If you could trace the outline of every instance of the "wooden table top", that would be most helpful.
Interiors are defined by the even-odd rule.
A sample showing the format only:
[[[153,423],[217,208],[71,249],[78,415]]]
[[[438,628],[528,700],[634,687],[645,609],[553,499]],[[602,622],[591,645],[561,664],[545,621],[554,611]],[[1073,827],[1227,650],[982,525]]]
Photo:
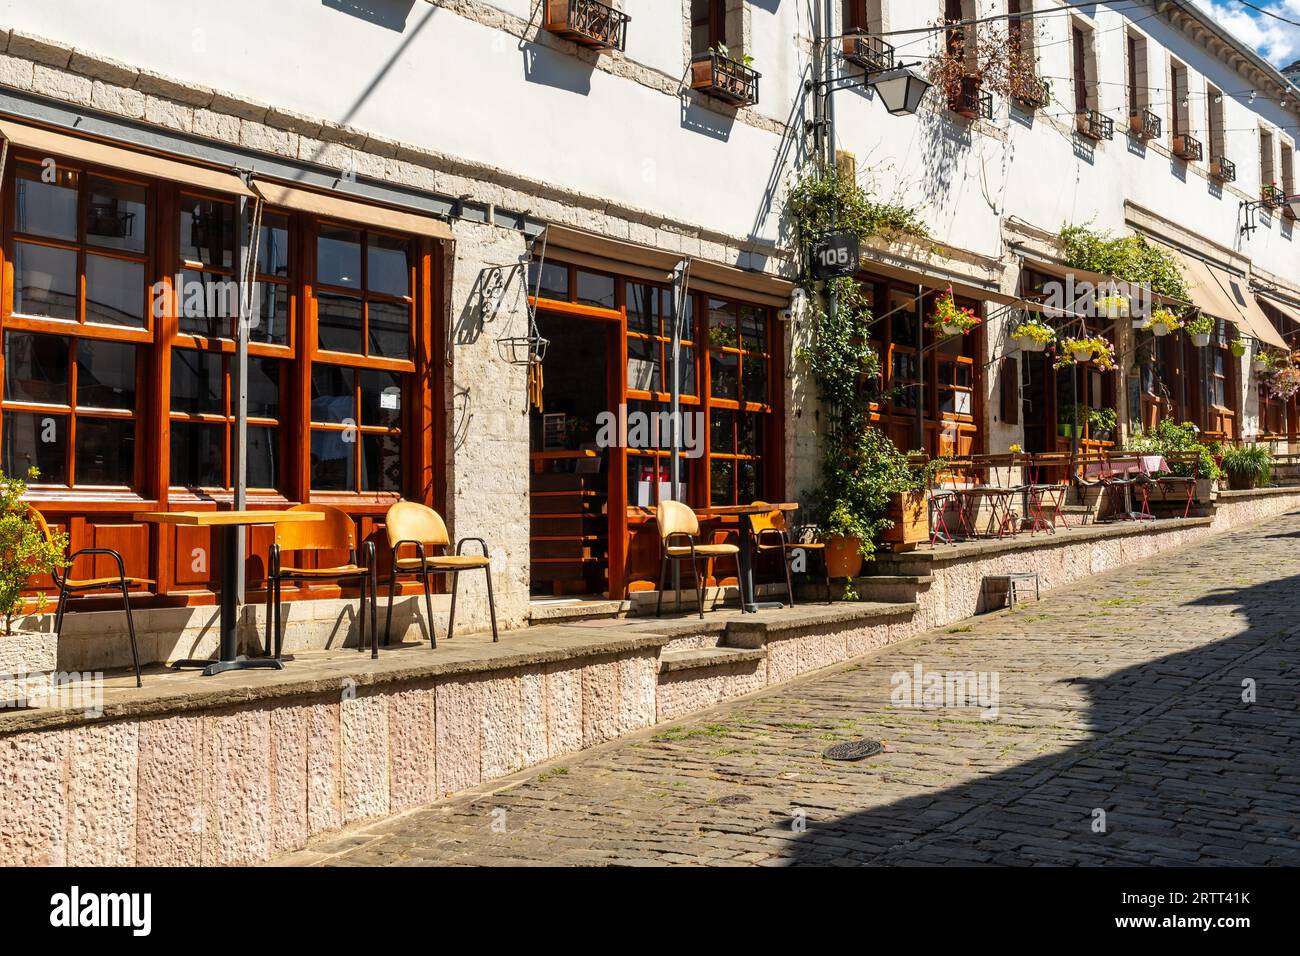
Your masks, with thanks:
[[[697,514],[717,516],[761,514],[777,511],[788,512],[798,510],[799,506],[797,503],[784,502],[764,502],[766,503],[733,505],[713,506],[696,509]]]
[[[193,526],[214,526],[251,525],[323,521],[325,516],[322,512],[266,509],[265,510],[143,512],[134,514],[134,520],[154,523]]]

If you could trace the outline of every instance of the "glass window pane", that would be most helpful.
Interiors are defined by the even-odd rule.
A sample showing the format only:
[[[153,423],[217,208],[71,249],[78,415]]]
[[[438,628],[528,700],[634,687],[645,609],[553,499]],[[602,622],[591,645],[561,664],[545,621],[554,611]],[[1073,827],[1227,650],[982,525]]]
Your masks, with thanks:
[[[659,375],[659,356],[660,344],[658,340],[650,340],[628,336],[627,341],[628,356],[627,377],[627,388],[631,390],[648,391],[659,390],[664,387]]]
[[[730,459],[712,459],[710,468],[711,476],[711,484],[710,493],[711,503],[716,505],[736,504],[733,483],[735,468],[735,462]]]
[[[770,399],[768,392],[768,364],[766,359],[747,354],[744,360],[744,397],[747,402],[762,404],[768,404]]]
[[[135,421],[131,419],[101,419],[83,416],[77,416],[74,485],[130,486],[133,481],[135,445]]]
[[[766,416],[762,413],[738,413],[737,418],[738,429],[737,434],[737,454],[758,457],[762,456],[764,449],[764,427]]]
[[[734,400],[738,399],[738,368],[739,358],[736,353],[710,351],[709,355],[711,371],[711,393],[714,397]]]
[[[289,258],[290,254],[288,217],[274,214],[263,215],[259,237],[258,250],[258,272],[263,275],[285,277],[289,276]]]
[[[77,378],[76,400],[79,407],[90,407],[120,409],[136,409],[136,369],[137,347],[129,344],[88,339],[79,339],[76,348]]]
[[[657,336],[661,334],[659,307],[659,288],[639,283],[628,282],[625,286],[628,330]]]
[[[170,483],[175,486],[194,487],[222,487],[224,483],[224,443],[225,429],[224,425],[190,422],[172,421],[170,428],[170,442],[171,454]]]
[[[86,255],[86,309],[85,320],[89,322],[136,327],[145,327],[145,297],[144,264],[94,255]]]
[[[273,490],[278,487],[279,461],[278,431],[274,428],[263,426],[249,426],[247,430],[247,483],[249,488]]]
[[[374,234],[368,236],[367,253],[367,290],[395,296],[409,296],[411,291],[411,271],[412,265],[411,244],[409,240]]]
[[[407,304],[372,301],[368,303],[369,355],[398,359],[410,359],[411,306]]]
[[[14,218],[15,229],[22,233],[72,241],[77,240],[78,173],[56,165],[44,166],[21,162],[17,167]]]
[[[325,364],[313,364],[311,373],[312,387],[311,421],[316,423],[331,424],[355,423],[356,417],[353,373],[351,369]]]
[[[549,262],[540,267],[538,261],[529,262],[528,285],[528,294],[560,301],[569,301],[569,271],[567,266]]]
[[[21,242],[14,242],[14,312],[58,319],[75,320],[77,316],[77,254],[73,251],[49,248]]]
[[[362,466],[362,491],[383,491],[400,492],[402,487],[401,476],[401,439],[399,434],[380,434],[366,433],[361,436],[363,453]]]
[[[712,409],[710,415],[710,452],[732,454],[735,450],[733,440],[733,436],[737,413],[723,409]]]
[[[337,227],[321,226],[317,243],[317,278],[319,282],[349,288],[361,288],[361,237],[359,231]]]
[[[225,415],[223,363],[219,354],[189,349],[174,349],[171,354],[171,410],[179,413]]]
[[[321,293],[317,297],[317,323],[318,347],[324,350],[362,354],[363,348],[362,299],[345,296]]]
[[[69,342],[65,337],[21,332],[8,332],[5,336],[5,349],[4,396],[6,400],[56,405],[68,405],[68,374]]]
[[[760,463],[752,460],[737,461],[737,479],[738,487],[737,498],[739,502],[749,503],[761,499]]]
[[[741,342],[744,349],[767,352],[767,326],[768,310],[757,306],[742,305],[739,310]]]
[[[716,347],[737,347],[739,343],[736,319],[736,304],[721,300],[710,299],[708,304],[709,344]]]
[[[360,372],[361,412],[360,424],[367,426],[398,427],[401,423],[401,393],[402,376],[398,373],[364,370]]]
[[[691,347],[683,346],[680,353],[681,385],[682,394],[692,396],[697,394],[696,368],[695,349]],[[669,389],[671,383],[667,384],[665,391]]]
[[[34,483],[67,485],[67,445],[68,415],[15,412],[6,412],[3,417],[3,469],[6,474],[26,479],[30,468],[35,466],[39,471],[39,477]]]
[[[235,230],[235,206],[231,203],[186,196],[180,198],[180,254],[183,259],[221,268],[232,268],[234,260]]]
[[[86,233],[88,243],[98,246],[142,253],[145,249],[146,211],[146,187],[90,176]]]
[[[256,300],[255,321],[250,329],[250,341],[270,344],[287,345],[289,341],[289,303],[290,293],[288,287],[277,283],[259,282],[257,287]]]
[[[582,270],[577,270],[576,274],[577,294],[577,302],[581,304],[611,309],[615,308],[615,283],[613,277],[589,272]]]
[[[176,292],[178,315],[178,327],[181,332],[206,337],[231,337],[234,326],[233,319],[239,314],[237,284],[217,276],[212,276],[193,270],[182,271],[182,285]]]
[[[356,446],[355,433],[338,430],[318,430],[311,431],[311,488],[321,490],[354,490],[354,459]]]
[[[283,361],[270,358],[250,357],[248,367],[248,413],[249,417],[275,419],[279,417],[280,392],[279,383]]]

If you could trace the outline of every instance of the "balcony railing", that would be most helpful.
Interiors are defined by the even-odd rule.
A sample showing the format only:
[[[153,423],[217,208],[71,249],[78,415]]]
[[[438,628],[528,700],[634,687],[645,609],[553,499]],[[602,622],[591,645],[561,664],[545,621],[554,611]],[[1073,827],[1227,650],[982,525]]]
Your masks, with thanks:
[[[691,65],[691,87],[738,106],[752,105],[758,103],[760,74],[743,63],[715,51],[710,51],[693,58]]]
[[[1285,205],[1287,196],[1285,191],[1275,185],[1270,185],[1261,186],[1261,201],[1264,207],[1270,209],[1279,209]]]
[[[895,52],[893,45],[881,38],[861,31],[849,32],[842,37],[842,55],[844,59],[870,72],[881,72],[894,68]]]
[[[1026,76],[1018,82],[1012,92],[1012,100],[1025,110],[1032,111],[1046,107],[1049,103],[1051,98],[1050,81],[1036,76]]]
[[[1236,181],[1237,175],[1235,163],[1223,156],[1218,156],[1211,161],[1210,168],[1210,173],[1212,177],[1221,183],[1230,183]]]
[[[1078,132],[1087,138],[1099,141],[1106,140],[1112,140],[1114,136],[1114,122],[1112,118],[1093,109],[1089,109],[1076,114]]]
[[[974,76],[963,76],[961,81],[959,90],[951,97],[949,106],[952,111],[967,118],[993,120],[993,93],[982,90],[979,78]]]
[[[597,0],[547,0],[547,12],[545,28],[574,42],[593,49],[615,49],[621,51],[625,49],[627,25],[631,17]]]
[[[1162,129],[1161,118],[1149,110],[1145,109],[1130,116],[1130,131],[1134,138],[1145,141],[1157,140],[1161,137]]]
[[[1189,134],[1178,134],[1173,139],[1173,151],[1176,156],[1188,162],[1198,162],[1202,160],[1204,151],[1202,142]]]

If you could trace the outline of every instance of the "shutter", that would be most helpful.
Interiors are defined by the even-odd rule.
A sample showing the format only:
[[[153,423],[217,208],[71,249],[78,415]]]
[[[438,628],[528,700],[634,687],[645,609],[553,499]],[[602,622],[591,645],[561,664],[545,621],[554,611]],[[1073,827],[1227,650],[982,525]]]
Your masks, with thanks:
[[[1001,360],[1000,366],[1001,388],[1001,418],[1003,423],[1013,425],[1019,424],[1020,418],[1019,371],[1017,359],[1006,357]]]

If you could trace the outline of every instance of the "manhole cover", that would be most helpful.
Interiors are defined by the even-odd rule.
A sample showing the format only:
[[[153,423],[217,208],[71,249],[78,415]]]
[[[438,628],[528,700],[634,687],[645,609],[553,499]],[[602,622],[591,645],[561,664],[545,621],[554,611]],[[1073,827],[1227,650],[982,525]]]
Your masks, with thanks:
[[[847,741],[835,744],[829,747],[823,752],[823,756],[828,759],[843,761],[855,761],[879,754],[883,751],[883,746],[879,741],[866,739]]]
[[[745,794],[732,794],[721,797],[716,801],[718,805],[727,806],[746,804],[752,802],[752,796]]]

